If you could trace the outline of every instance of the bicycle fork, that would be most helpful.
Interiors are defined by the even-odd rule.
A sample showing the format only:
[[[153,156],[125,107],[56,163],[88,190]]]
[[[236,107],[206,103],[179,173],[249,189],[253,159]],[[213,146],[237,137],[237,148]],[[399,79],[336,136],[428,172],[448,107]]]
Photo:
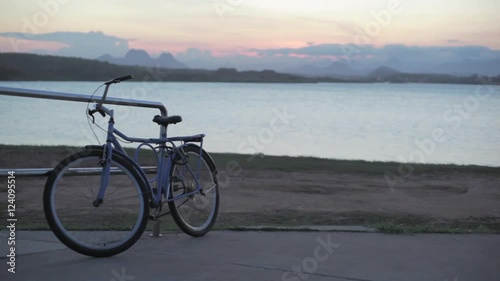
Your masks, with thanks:
[[[100,164],[101,164],[103,169],[102,172],[99,191],[96,198],[93,202],[93,206],[95,207],[99,207],[103,202],[103,197],[104,199],[105,192],[109,183],[110,172],[111,168],[111,155],[108,151],[108,145],[106,145],[104,151],[103,159],[100,160]]]
[[[99,207],[104,201],[103,199],[110,180],[111,166],[111,161],[113,150],[112,143],[118,143],[112,137],[112,133],[114,129],[114,125],[113,110],[108,113],[111,117],[108,122],[108,129],[107,136],[106,145],[104,145],[104,149],[103,156],[99,163],[103,168],[100,182],[100,186],[99,191],[93,203],[93,207]]]

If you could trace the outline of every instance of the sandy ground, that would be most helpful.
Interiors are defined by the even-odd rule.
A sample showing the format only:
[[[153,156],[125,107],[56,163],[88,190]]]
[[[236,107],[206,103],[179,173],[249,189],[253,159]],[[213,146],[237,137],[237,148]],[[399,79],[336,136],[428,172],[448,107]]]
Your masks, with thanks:
[[[383,174],[357,173],[335,173],[323,171],[289,172],[274,170],[249,169],[243,171],[237,176],[230,177],[228,184],[221,188],[221,203],[218,224],[225,225],[280,224],[362,224],[382,219],[396,219],[413,220],[423,223],[485,222],[500,223],[500,174],[490,173],[468,173],[433,171],[413,175],[391,189]],[[44,224],[42,197],[46,177],[26,177],[18,176],[16,180],[17,186],[16,206],[21,224],[24,218]],[[43,151],[28,154],[3,148],[0,151],[0,168],[52,167],[71,151]],[[6,202],[6,187],[0,190],[1,199],[0,204]]]

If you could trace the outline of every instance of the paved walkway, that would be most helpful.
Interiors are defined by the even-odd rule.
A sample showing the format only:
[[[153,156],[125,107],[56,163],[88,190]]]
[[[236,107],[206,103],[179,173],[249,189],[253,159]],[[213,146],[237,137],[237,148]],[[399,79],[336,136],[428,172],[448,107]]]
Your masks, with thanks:
[[[393,235],[378,233],[316,232],[246,232],[214,231],[202,238],[195,239],[182,234],[168,234],[159,238],[152,238],[146,235],[129,250],[115,257],[97,259],[80,255],[64,247],[51,232],[43,231],[36,232],[18,231],[16,239],[17,253],[15,274],[7,273],[5,232],[0,232],[0,280],[103,280],[107,281],[178,280],[250,280],[297,281],[301,280],[366,281],[370,280],[419,281],[500,281],[500,235],[453,235],[441,234]]]

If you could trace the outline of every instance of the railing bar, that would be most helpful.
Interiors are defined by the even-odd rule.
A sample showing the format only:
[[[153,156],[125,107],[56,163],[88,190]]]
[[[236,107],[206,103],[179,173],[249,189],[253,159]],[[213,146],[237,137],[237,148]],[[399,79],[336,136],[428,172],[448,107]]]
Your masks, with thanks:
[[[16,177],[19,176],[35,177],[38,176],[47,176],[54,169],[48,168],[32,168],[30,169],[0,169],[0,177],[7,177],[10,172],[14,171]],[[70,168],[68,175],[72,176],[83,175],[95,175],[99,174],[100,168]],[[149,174],[154,174],[158,171],[156,166],[148,166],[146,167],[142,167],[144,173]],[[114,174],[123,174],[116,168],[112,168],[111,173]]]
[[[97,102],[101,100],[101,96],[96,96],[92,97],[88,95],[48,91],[43,90],[25,89],[9,87],[0,86],[0,95],[13,96],[33,98],[50,99],[67,101],[84,102]],[[155,102],[139,100],[127,99],[111,97],[107,97],[104,103],[109,104],[132,106],[139,107],[156,108],[160,110],[162,116],[167,116],[167,109],[163,104],[159,102]]]

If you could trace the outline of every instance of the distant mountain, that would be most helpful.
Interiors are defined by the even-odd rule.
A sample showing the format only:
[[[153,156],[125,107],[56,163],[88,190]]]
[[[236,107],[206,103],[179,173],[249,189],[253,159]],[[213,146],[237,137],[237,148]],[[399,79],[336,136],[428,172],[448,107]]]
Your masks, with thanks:
[[[157,59],[156,57],[156,62],[157,62],[159,66],[167,68],[177,68],[179,69],[184,68],[188,68],[186,65],[178,61],[169,53],[162,53]]]
[[[133,65],[146,66],[153,66],[155,62],[155,60],[151,58],[147,52],[143,50],[138,50],[132,49],[127,52],[123,58],[118,58],[115,60],[115,64]]]
[[[374,78],[378,80],[381,79],[385,79],[385,78],[401,74],[401,72],[400,71],[390,67],[385,66],[381,66],[372,71],[367,74],[367,77]]]
[[[446,63],[438,65],[433,71],[437,73],[444,73],[456,75],[470,75],[474,74],[487,75],[500,75],[500,59],[492,60],[484,61],[486,60],[477,60],[465,59],[460,62],[452,63]]]
[[[350,76],[358,74],[352,68],[345,64],[340,62],[332,62],[330,65],[325,68],[324,69],[328,75],[329,76]]]
[[[359,76],[359,72],[354,70],[346,64],[341,62],[333,62],[326,66],[318,66],[310,64],[305,64],[295,68],[289,69],[284,72],[302,75],[310,77],[346,77]]]
[[[416,70],[414,66],[413,68],[409,66],[400,59],[398,58],[392,57],[388,59],[388,60],[380,62],[380,64],[390,68],[401,70],[401,71],[412,72]]]
[[[177,60],[169,53],[162,53],[158,58],[152,58],[146,51],[142,50],[135,49],[131,49],[126,53],[124,57],[120,58],[116,58],[106,54],[96,59],[97,60],[119,65],[124,65],[157,67],[173,69],[185,69],[189,67],[182,63]]]
[[[290,73],[298,74],[310,77],[326,77],[345,78],[349,79],[356,78],[367,77],[371,79],[384,78],[402,73],[402,72],[394,68],[386,66],[380,66],[374,69],[351,68],[351,66],[341,62],[333,62],[328,65],[321,67],[309,64],[296,68],[288,70],[287,72]]]
[[[500,74],[500,58],[484,59],[464,59],[460,61],[452,61],[444,63],[424,61],[410,61],[395,57],[391,57],[387,59],[375,62],[375,61],[370,62],[369,60],[357,64],[353,61],[349,63],[340,61],[332,62],[328,64],[324,62],[319,62],[304,64],[298,66],[281,70],[284,72],[302,75],[310,77],[327,77],[348,78],[369,76],[372,77],[385,77],[389,74],[396,74],[391,69],[401,73],[410,73],[419,74],[426,73],[445,74],[457,76],[468,76],[476,74],[485,76],[490,75],[496,76]],[[383,69],[377,69],[382,65]]]
[[[115,59],[115,58],[108,54],[106,54],[98,58],[98,60],[108,62]]]

